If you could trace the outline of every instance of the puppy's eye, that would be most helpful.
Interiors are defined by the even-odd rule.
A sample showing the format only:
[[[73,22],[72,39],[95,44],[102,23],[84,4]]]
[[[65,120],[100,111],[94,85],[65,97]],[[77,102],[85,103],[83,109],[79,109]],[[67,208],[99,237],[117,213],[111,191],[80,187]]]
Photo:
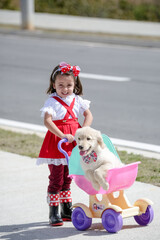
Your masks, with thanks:
[[[87,140],[90,141],[92,139],[88,137],[87,136]]]
[[[77,139],[80,140],[80,138]]]

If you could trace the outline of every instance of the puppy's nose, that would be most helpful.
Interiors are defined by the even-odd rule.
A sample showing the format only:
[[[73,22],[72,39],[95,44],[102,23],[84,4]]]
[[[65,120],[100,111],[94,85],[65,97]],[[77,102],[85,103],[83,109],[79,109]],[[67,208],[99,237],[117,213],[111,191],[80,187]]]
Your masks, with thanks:
[[[82,150],[83,148],[83,146],[79,145],[79,150]]]

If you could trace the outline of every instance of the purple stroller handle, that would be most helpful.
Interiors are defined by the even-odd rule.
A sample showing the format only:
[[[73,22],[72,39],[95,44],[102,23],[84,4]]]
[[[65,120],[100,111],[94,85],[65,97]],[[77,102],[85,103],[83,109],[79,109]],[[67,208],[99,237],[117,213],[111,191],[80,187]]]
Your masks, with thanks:
[[[65,157],[67,161],[67,164],[69,164],[69,157],[67,153],[64,149],[62,149],[61,145],[63,145],[61,144],[69,141],[67,140],[69,139],[65,138],[61,140],[60,140],[58,144],[58,148],[61,153],[64,154]]]

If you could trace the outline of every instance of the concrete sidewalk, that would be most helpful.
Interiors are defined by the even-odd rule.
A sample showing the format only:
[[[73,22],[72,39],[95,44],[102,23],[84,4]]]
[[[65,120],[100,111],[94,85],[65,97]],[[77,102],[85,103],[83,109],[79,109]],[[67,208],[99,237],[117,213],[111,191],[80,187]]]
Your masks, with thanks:
[[[160,23],[149,22],[135,21],[130,21],[110,19],[92,18],[88,17],[80,17],[65,15],[51,14],[39,13],[35,13],[34,19],[35,31],[21,30],[21,13],[17,11],[0,10],[0,34],[18,35],[26,37],[50,38],[53,39],[86,42],[92,43],[109,44],[131,46],[155,48],[160,48]]]
[[[160,37],[160,23],[153,22],[135,21],[127,20],[106,19],[100,18],[82,17],[66,15],[53,14],[41,13],[35,13],[34,20],[34,24],[35,28],[50,30],[55,30],[79,32],[105,34],[113,34],[122,35],[146,37]],[[4,10],[0,10],[0,24],[5,25],[16,26],[20,27],[21,23],[21,12],[17,11]]]
[[[65,222],[62,227],[52,227],[48,225],[48,206],[46,202],[46,194],[48,182],[48,175],[49,173],[47,165],[37,166],[35,165],[36,160],[31,158],[10,153],[0,151],[0,162],[1,166],[0,171],[0,207],[1,211],[0,226],[0,238],[10,240],[21,240],[19,239],[28,240],[39,239],[43,240],[50,239],[91,239],[103,239],[107,237],[110,237],[115,240],[124,240],[129,236],[129,240],[138,240],[143,239],[148,240],[152,239],[155,240],[159,239],[159,223],[160,215],[159,206],[160,188],[152,185],[136,182],[125,192],[132,205],[138,198],[148,198],[154,202],[153,208],[155,213],[154,219],[152,223],[145,227],[140,226],[135,222],[133,217],[131,218],[124,219],[122,230],[115,234],[110,234],[102,228],[101,219],[94,219],[91,228],[85,231],[79,231],[75,229],[71,222]],[[88,195],[76,186],[73,181],[72,186],[72,193],[73,203],[80,202],[88,205]]]

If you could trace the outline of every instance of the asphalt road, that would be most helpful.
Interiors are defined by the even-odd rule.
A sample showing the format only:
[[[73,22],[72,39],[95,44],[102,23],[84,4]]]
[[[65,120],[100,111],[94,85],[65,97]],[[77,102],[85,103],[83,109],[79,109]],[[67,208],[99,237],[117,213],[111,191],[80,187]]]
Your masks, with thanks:
[[[49,77],[52,70],[60,61],[66,61],[80,66],[83,73],[87,73],[107,75],[130,78],[130,81],[123,82],[111,81],[104,81],[97,79],[93,79],[81,78],[84,88],[84,98],[91,100],[91,108],[94,118],[93,127],[100,130],[110,137],[153,144],[160,145],[160,109],[159,105],[160,101],[160,49],[156,48],[147,48],[143,47],[106,44],[82,41],[84,42],[41,37],[40,34],[35,37],[25,35],[7,34],[0,34],[0,118],[4,118],[19,121],[37,124],[43,124],[43,119],[41,119],[39,109],[42,107],[47,96],[45,93],[49,83]]]

